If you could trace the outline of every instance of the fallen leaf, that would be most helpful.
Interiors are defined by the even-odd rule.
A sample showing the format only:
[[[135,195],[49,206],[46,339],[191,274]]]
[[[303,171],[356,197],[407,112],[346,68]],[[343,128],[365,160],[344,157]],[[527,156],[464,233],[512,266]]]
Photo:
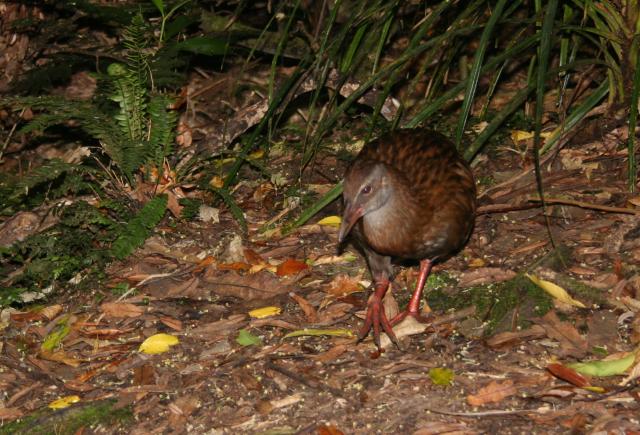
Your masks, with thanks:
[[[50,352],[50,351],[41,350],[38,354],[40,358],[51,361],[58,362],[65,364],[72,367],[78,367],[82,364],[80,360],[69,356],[63,351]]]
[[[558,378],[566,381],[578,387],[583,388],[589,386],[590,382],[583,376],[572,368],[566,366],[562,364],[556,363],[552,363],[547,365],[547,370],[551,373]]]
[[[446,368],[436,367],[429,370],[428,374],[431,380],[435,385],[446,386],[452,385],[454,378],[455,374],[454,374],[453,370]]]
[[[70,395],[72,396],[66,396],[49,403],[48,407],[52,409],[62,409],[80,401],[81,400],[79,396],[75,395]]]
[[[249,316],[253,318],[257,318],[258,319],[277,315],[281,313],[281,308],[274,306],[268,306],[249,311]]]
[[[306,263],[293,259],[288,259],[280,264],[277,268],[276,274],[281,277],[283,276],[292,275],[300,272],[309,268],[309,267]]]
[[[332,216],[328,216],[324,218],[317,222],[319,225],[336,227],[336,228],[340,227],[341,223],[341,217],[333,215]]]
[[[238,334],[236,339],[237,343],[243,346],[262,345],[262,340],[245,329],[241,329]]]
[[[344,274],[340,274],[333,278],[331,282],[324,288],[327,293],[333,296],[338,297],[342,297],[350,294],[355,292],[359,292],[363,290],[359,283],[361,276],[353,277],[353,278],[348,275]]]
[[[179,343],[179,339],[175,336],[167,334],[159,333],[161,334],[156,334],[149,337],[141,344],[138,351],[147,354],[158,354],[163,353],[169,350],[171,346],[173,346]]]
[[[574,326],[568,322],[562,322],[554,312],[550,311],[542,318],[534,320],[544,328],[547,336],[558,341],[560,345],[555,351],[561,356],[572,356],[578,358],[584,357],[588,349],[588,343],[580,334]]]
[[[532,327],[524,330],[514,332],[510,331],[499,333],[486,340],[486,344],[490,347],[495,349],[502,348],[509,346],[514,346],[526,340],[529,340],[537,338],[541,338],[545,336],[545,329],[538,325],[533,325]]]
[[[311,355],[310,358],[323,363],[331,362],[335,361],[338,357],[347,351],[348,349],[347,345],[341,344],[334,346],[326,352],[316,355]]]
[[[14,420],[23,416],[23,415],[22,411],[18,408],[6,408],[0,407],[0,420],[5,421]]]
[[[508,397],[516,394],[517,390],[514,386],[512,380],[506,380],[501,382],[492,381],[486,386],[480,389],[477,394],[467,395],[467,402],[473,406],[479,406],[491,403],[496,403],[501,401]]]
[[[229,272],[218,276],[214,267],[208,267],[203,276],[203,280],[207,283],[210,291],[218,295],[225,296],[231,296],[246,300],[263,299],[267,299],[279,294],[287,293],[291,291],[291,286],[286,284],[269,272],[264,271],[254,274],[240,275],[235,272]]]
[[[576,300],[569,295],[566,290],[559,286],[551,282],[544,280],[532,275],[526,274],[524,275],[531,280],[535,284],[544,290],[553,297],[562,302],[571,305],[581,308],[587,308],[582,302]]]
[[[47,319],[52,320],[56,317],[61,313],[63,309],[62,305],[56,304],[57,305],[53,305],[45,307],[39,312],[47,318]]]
[[[68,313],[60,319],[49,333],[41,346],[41,350],[45,352],[52,352],[55,348],[59,346],[71,330],[71,324],[74,317]]]
[[[574,363],[567,365],[580,373],[591,376],[605,377],[619,375],[623,374],[626,370],[632,366],[635,360],[635,353],[631,353],[625,357],[617,359],[598,360],[594,361]]]
[[[313,323],[317,322],[318,317],[316,309],[303,297],[292,292],[288,295],[296,301],[303,311],[309,323]]]

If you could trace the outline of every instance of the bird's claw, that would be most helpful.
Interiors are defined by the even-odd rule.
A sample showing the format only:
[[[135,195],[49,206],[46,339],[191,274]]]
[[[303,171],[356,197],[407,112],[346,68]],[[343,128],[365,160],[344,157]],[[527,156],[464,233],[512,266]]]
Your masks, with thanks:
[[[380,339],[381,326],[384,332],[395,345],[400,349],[399,343],[392,328],[392,324],[388,319],[385,313],[381,298],[373,295],[369,302],[365,321],[363,327],[359,330],[358,337],[358,342],[362,341],[373,327],[373,335],[374,341],[379,350],[381,350]]]

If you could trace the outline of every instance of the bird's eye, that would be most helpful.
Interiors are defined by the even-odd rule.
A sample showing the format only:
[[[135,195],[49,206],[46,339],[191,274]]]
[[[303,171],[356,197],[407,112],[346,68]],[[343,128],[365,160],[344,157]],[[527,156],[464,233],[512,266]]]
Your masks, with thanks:
[[[364,186],[361,191],[364,194],[369,194],[372,190],[372,189],[371,185],[368,184]]]

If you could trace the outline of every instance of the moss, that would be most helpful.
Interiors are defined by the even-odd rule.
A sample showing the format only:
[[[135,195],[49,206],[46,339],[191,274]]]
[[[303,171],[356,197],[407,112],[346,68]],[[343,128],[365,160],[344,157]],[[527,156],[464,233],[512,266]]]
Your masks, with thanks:
[[[476,318],[485,322],[485,335],[491,334],[500,330],[511,328],[511,315],[516,309],[518,313],[518,326],[527,327],[530,323],[531,318],[543,315],[553,307],[552,299],[542,290],[521,274],[511,280],[496,284],[477,286],[456,291],[448,291],[444,288],[436,289],[428,295],[429,304],[438,311],[457,310],[470,306],[476,306]]]
[[[0,427],[0,435],[9,434],[53,434],[60,435],[77,433],[83,428],[102,424],[109,425],[112,430],[114,426],[123,426],[134,417],[130,409],[126,408],[114,410],[115,400],[105,400],[93,402],[83,403],[56,411],[48,409],[43,409],[16,421],[8,423]]]

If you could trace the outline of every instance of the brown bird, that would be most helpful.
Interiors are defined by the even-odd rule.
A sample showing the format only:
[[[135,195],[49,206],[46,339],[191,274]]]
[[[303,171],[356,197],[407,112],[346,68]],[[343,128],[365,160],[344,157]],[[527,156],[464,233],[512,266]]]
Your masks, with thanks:
[[[391,327],[410,315],[423,322],[427,320],[420,315],[419,307],[424,285],[434,262],[445,260],[463,247],[472,232],[476,207],[476,190],[473,175],[467,163],[462,159],[451,141],[441,134],[426,130],[400,130],[386,135],[365,145],[355,160],[346,172],[343,187],[344,212],[338,238],[342,243],[350,231],[364,252],[374,281],[374,293],[369,299],[365,323],[357,335],[360,342],[373,327],[374,340],[379,349],[381,328],[399,348],[398,341]],[[420,272],[416,287],[406,310],[389,321],[384,311],[382,300],[393,276],[392,258],[398,260],[420,260]],[[424,311],[431,311],[427,304]]]

